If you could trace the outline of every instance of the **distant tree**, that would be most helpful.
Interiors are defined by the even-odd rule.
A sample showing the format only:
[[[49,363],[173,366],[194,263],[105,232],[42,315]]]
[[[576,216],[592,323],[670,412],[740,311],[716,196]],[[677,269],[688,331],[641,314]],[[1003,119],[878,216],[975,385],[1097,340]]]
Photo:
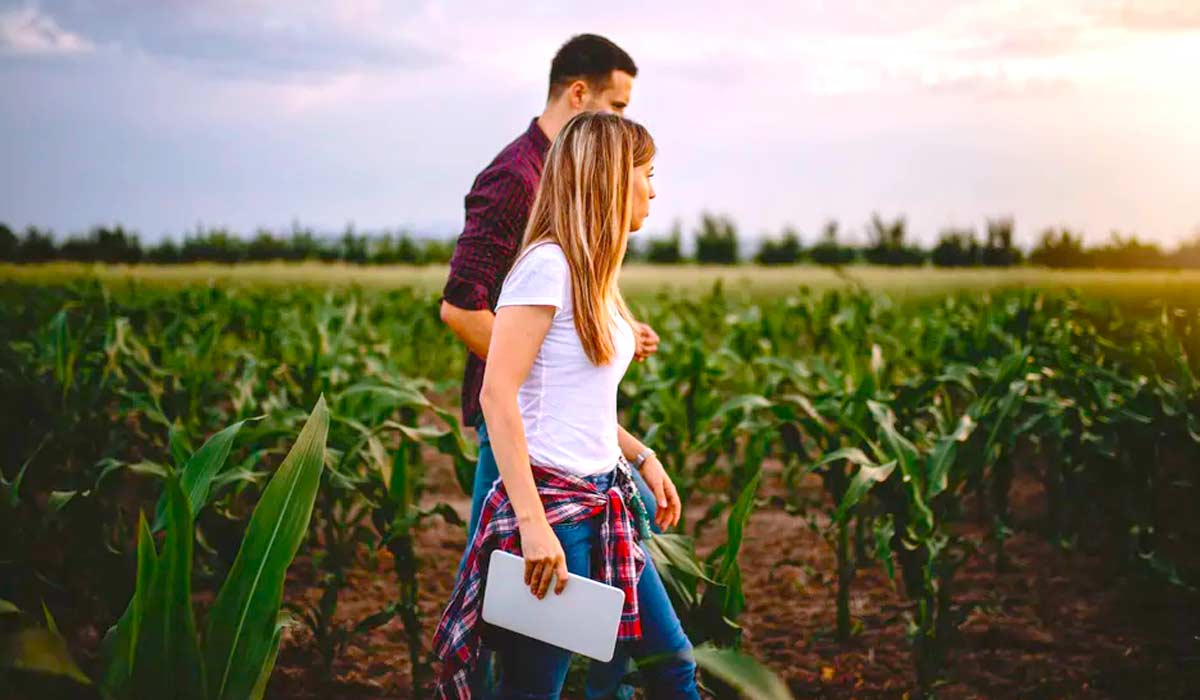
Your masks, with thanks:
[[[0,261],[14,262],[19,260],[20,241],[14,232],[5,223],[0,223]]]
[[[1200,268],[1200,232],[1193,239],[1180,245],[1178,249],[1170,256],[1170,261],[1172,265],[1185,268]]]
[[[111,228],[97,226],[84,235],[73,235],[61,243],[58,257],[67,261],[106,263],[138,263],[142,258],[142,245],[138,244],[138,236],[127,232],[119,226]]]
[[[1012,217],[988,219],[986,223],[986,241],[982,250],[980,262],[986,266],[1010,266],[1021,262],[1022,252],[1014,246],[1013,239],[1014,225]]]
[[[287,257],[292,260],[305,260],[322,258],[323,247],[320,240],[311,229],[304,228],[297,222],[293,222],[291,233],[287,249]]]
[[[873,213],[868,228],[868,234],[870,238],[870,245],[864,252],[864,256],[869,263],[888,265],[915,265],[924,262],[925,254],[919,248],[906,245],[907,229],[905,216],[900,216],[891,222],[884,221],[878,213]]]
[[[648,239],[645,251],[645,257],[648,262],[659,264],[674,264],[682,261],[681,241],[682,237],[680,221],[676,220],[673,224],[671,231],[666,237]]]
[[[337,258],[345,262],[361,264],[368,260],[368,241],[365,235],[357,234],[353,225],[348,224],[339,241],[337,248]]]
[[[247,244],[246,259],[253,261],[264,261],[288,259],[288,241],[277,237],[265,229],[259,229],[252,240]]]
[[[628,263],[642,259],[641,245],[639,243],[640,238],[631,234],[627,239],[626,250],[623,259],[623,263]]]
[[[178,244],[170,237],[164,237],[164,239],[157,244],[151,247],[146,251],[145,258],[147,262],[162,264],[169,264],[181,262],[181,250]]]
[[[52,234],[48,231],[43,231],[34,226],[28,226],[19,246],[18,258],[22,262],[43,262],[55,259],[57,254],[56,246]]]
[[[857,258],[857,252],[852,248],[841,245],[838,240],[838,223],[831,219],[824,227],[820,241],[809,251],[809,257],[815,262],[822,265],[842,265],[851,263]]]
[[[389,231],[385,231],[384,233],[372,239],[369,254],[369,259],[372,264],[392,264],[396,262],[396,244],[395,235]]]
[[[778,240],[769,238],[764,239],[755,260],[764,265],[783,264],[790,264],[798,262],[801,258],[803,252],[800,238],[798,234],[792,227],[788,226],[784,230]]]
[[[1089,257],[1084,248],[1082,237],[1064,229],[1057,231],[1053,229],[1048,229],[1043,232],[1037,245],[1031,252],[1030,259],[1032,264],[1055,268],[1071,268],[1084,267],[1089,264]]]
[[[696,234],[696,260],[701,263],[732,264],[738,262],[738,243],[736,226],[728,216],[711,214],[705,211],[701,216],[700,227]]]
[[[455,241],[451,240],[446,240],[426,239],[422,246],[422,262],[429,264],[444,264],[449,262],[453,254],[455,246]]]
[[[416,264],[423,262],[424,258],[423,252],[414,241],[408,233],[401,233],[398,239],[396,249],[396,260],[401,263]]]
[[[980,261],[980,248],[974,231],[970,229],[947,229],[941,233],[937,244],[930,253],[930,257],[933,264],[940,267],[962,267],[978,265]]]
[[[226,229],[211,229],[207,231],[198,228],[194,235],[185,235],[181,248],[180,255],[181,262],[192,262],[207,261],[225,263],[234,263],[243,261],[246,257],[246,243],[240,238]]]
[[[1089,253],[1089,265],[1097,267],[1110,269],[1157,268],[1166,266],[1168,258],[1157,244],[1140,242],[1136,235],[1124,239],[1118,232],[1113,232],[1105,245],[1091,249]]]

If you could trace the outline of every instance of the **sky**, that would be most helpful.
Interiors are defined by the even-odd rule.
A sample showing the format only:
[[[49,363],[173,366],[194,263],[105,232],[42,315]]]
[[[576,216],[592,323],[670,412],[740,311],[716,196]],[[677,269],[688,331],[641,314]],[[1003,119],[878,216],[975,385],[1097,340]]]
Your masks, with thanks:
[[[859,240],[872,211],[887,219],[904,215],[916,240],[929,244],[945,227],[982,227],[987,217],[1013,216],[1019,242],[1028,246],[1045,227],[1069,227],[1097,243],[1116,231],[1171,245],[1200,234],[1200,0],[816,1],[713,3],[700,0],[602,3],[467,1],[299,0],[0,0],[0,222],[76,233],[94,225],[121,223],[151,241],[204,226],[226,226],[247,235],[256,228],[285,229],[294,221],[333,233],[352,223],[360,231],[404,228],[452,237],[461,228],[463,199],[476,173],[542,110],[552,53],[573,33],[599,32],[626,48],[640,67],[627,115],[647,125],[659,146],[649,232],[666,231],[677,218],[690,231],[703,210],[729,214],[748,240],[793,226],[811,243],[829,218]]]

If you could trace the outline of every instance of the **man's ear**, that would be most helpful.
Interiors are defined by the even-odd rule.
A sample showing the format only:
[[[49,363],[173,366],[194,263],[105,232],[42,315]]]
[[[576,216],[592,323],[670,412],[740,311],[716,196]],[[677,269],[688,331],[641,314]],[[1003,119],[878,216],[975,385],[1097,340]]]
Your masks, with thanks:
[[[588,83],[584,80],[580,79],[572,82],[567,88],[569,105],[573,110],[582,110],[587,101],[589,89]]]

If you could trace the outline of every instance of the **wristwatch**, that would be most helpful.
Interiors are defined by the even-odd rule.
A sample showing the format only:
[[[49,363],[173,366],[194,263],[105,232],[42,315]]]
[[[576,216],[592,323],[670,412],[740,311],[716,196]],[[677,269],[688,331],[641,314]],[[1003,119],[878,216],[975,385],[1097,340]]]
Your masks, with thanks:
[[[640,469],[645,460],[657,453],[654,450],[648,447],[639,453],[636,457],[633,465],[635,469]]]

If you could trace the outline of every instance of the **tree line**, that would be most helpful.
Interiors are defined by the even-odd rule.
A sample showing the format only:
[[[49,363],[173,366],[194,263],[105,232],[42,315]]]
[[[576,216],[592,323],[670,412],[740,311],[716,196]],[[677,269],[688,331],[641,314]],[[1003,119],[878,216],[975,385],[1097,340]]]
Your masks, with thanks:
[[[981,231],[971,228],[951,228],[941,231],[935,245],[926,249],[913,241],[904,216],[888,220],[874,213],[865,228],[865,244],[846,241],[836,221],[829,221],[809,244],[792,226],[761,240],[753,252],[745,250],[735,222],[728,216],[704,212],[691,234],[692,250],[684,252],[683,224],[677,220],[666,235],[631,237],[627,259],[662,264],[688,263],[729,264],[750,261],[766,265],[805,263],[836,265],[859,263],[894,266],[1006,267],[1025,263],[1056,268],[1200,268],[1200,235],[1170,251],[1136,236],[1113,233],[1103,244],[1087,245],[1081,233],[1062,228],[1046,229],[1028,252],[1013,242],[1014,223],[1011,218],[986,219]],[[455,241],[415,236],[408,232],[359,233],[351,226],[339,235],[322,235],[298,225],[281,234],[261,229],[248,239],[223,228],[199,229],[177,241],[172,238],[144,245],[137,234],[119,226],[99,227],[60,239],[48,230],[30,226],[21,234],[0,222],[0,262],[33,263],[60,260],[94,263],[148,263],[165,264],[203,262],[226,263],[309,260],[363,264],[446,264],[451,258]]]

